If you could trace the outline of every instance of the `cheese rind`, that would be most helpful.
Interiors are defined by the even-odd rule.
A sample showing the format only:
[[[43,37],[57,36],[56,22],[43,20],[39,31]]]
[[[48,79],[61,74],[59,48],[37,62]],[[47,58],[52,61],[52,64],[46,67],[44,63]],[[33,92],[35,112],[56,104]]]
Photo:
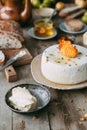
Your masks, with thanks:
[[[64,56],[60,54],[58,47],[58,45],[54,45],[50,47],[49,47],[43,52],[41,62],[41,70],[44,77],[53,82],[63,84],[76,84],[87,80],[87,49],[81,46],[77,45],[75,45],[78,50],[79,53],[77,57],[73,58],[69,58],[65,57]]]

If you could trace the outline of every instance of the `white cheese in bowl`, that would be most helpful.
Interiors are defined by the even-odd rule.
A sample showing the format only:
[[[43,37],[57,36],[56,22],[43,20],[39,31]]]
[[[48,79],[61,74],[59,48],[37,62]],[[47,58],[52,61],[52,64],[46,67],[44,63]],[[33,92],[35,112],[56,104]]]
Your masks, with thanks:
[[[29,90],[25,87],[23,87],[23,88],[19,86],[20,87],[13,88],[12,91],[12,95],[13,96],[9,97],[9,100],[12,106],[16,109],[23,111],[32,111],[36,108],[37,102],[37,101],[36,97],[31,94]]]

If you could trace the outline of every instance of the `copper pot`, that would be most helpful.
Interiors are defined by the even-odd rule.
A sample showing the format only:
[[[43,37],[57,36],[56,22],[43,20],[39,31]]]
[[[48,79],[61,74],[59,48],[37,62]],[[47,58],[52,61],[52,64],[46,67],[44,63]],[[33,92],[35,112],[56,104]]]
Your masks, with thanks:
[[[31,5],[30,0],[24,0],[26,1],[22,0],[3,0],[1,1],[2,7],[0,11],[0,19],[3,20],[12,20],[19,21],[23,23],[24,23],[28,22],[31,18],[32,13],[31,9]]]

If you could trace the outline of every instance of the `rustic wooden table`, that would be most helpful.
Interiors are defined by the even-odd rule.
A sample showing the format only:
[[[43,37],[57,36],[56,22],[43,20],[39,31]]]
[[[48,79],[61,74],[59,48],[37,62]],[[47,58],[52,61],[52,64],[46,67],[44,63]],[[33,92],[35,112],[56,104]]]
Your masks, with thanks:
[[[32,76],[30,68],[30,65],[23,65],[25,66],[17,67],[16,70],[17,71],[19,80],[16,82],[11,83],[7,82],[7,81],[3,73],[4,72],[0,72],[0,130],[87,130],[87,120],[84,120],[84,115],[87,114],[87,88],[75,90],[70,90],[66,91],[51,89],[53,88],[48,88],[51,93],[52,97],[50,102],[47,107],[37,113],[30,114],[24,115],[26,114],[20,114],[13,112],[6,106],[5,101],[5,95],[8,90],[14,86],[19,84],[26,83],[30,83],[39,84],[35,82]],[[46,48],[51,45],[56,44],[59,37],[65,35],[70,36],[68,37],[73,38],[73,36],[69,34],[66,34],[59,30],[58,28],[59,24],[63,19],[60,19],[57,14],[56,17],[53,18],[55,28],[57,29],[58,33],[58,34],[55,38],[48,40],[46,40],[44,41],[31,38],[28,34],[28,30],[32,25],[29,26],[29,27],[22,29],[24,30],[25,40],[25,44],[28,49],[32,55],[34,57],[39,54],[43,52],[45,48]],[[82,44],[82,34],[80,35],[76,35],[74,41],[75,39],[75,43],[80,44]]]

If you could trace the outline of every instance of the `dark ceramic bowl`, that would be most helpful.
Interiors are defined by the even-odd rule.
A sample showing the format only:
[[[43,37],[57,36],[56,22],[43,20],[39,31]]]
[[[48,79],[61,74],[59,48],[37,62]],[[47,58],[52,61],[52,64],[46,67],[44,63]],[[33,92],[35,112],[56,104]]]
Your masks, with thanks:
[[[29,113],[36,112],[40,110],[46,106],[49,102],[51,97],[51,95],[47,88],[45,88],[45,87],[33,84],[20,84],[12,88],[6,93],[5,97],[5,101],[8,107],[13,111],[19,113]],[[26,111],[28,112],[21,111],[17,109],[14,108],[11,104],[9,100],[9,98],[12,94],[12,89],[18,87],[18,86],[22,87],[26,87],[31,93],[33,95],[37,98],[37,106],[35,110],[33,111]]]

